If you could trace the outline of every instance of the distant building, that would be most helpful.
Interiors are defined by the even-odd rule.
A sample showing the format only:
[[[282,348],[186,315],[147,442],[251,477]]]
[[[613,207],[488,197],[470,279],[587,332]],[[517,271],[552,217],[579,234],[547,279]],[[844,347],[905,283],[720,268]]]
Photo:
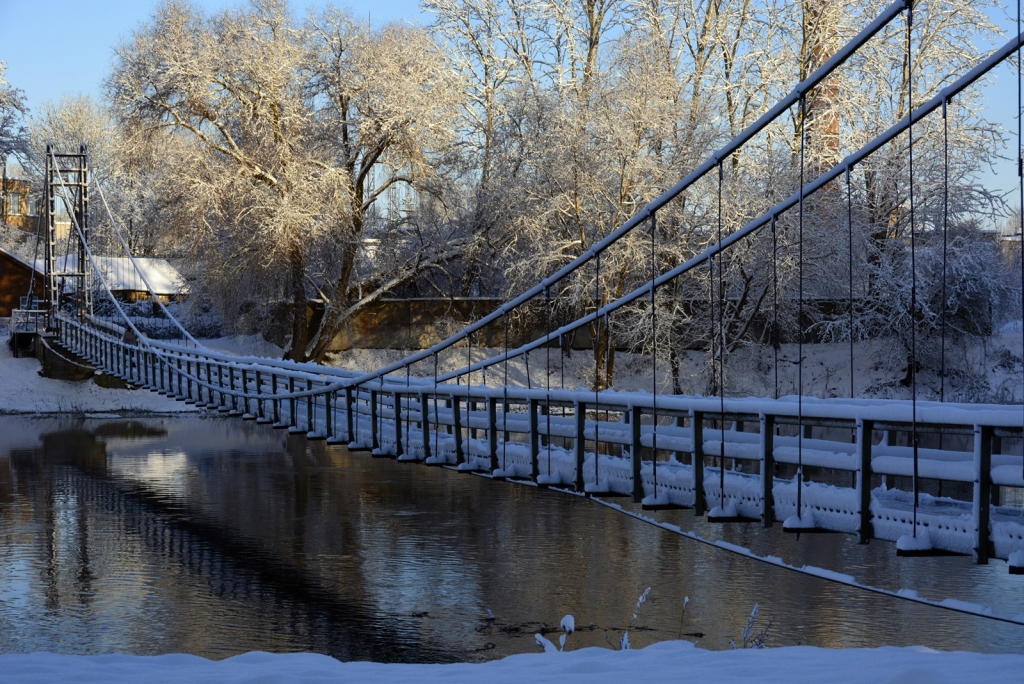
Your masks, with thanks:
[[[187,293],[184,277],[165,259],[153,258],[138,258],[134,259],[139,272],[127,257],[94,257],[99,270],[114,296],[120,301],[133,302],[149,300],[150,294],[142,275],[148,280],[155,294],[164,302],[177,300]],[[21,297],[27,297],[30,281],[35,297],[44,297],[45,261],[37,258],[34,267],[27,261],[0,248],[0,317],[9,317],[12,309],[20,308]],[[58,269],[67,272],[77,271],[77,255],[58,258]],[[94,286],[98,284],[94,275]]]
[[[41,208],[38,193],[33,193],[30,182],[26,180],[6,177],[6,166],[0,189],[0,221],[12,227],[28,233],[36,233]]]

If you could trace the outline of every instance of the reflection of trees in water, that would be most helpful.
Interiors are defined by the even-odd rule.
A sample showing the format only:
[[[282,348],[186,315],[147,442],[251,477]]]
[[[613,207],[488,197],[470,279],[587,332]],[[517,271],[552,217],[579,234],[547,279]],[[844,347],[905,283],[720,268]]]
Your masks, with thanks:
[[[92,555],[112,543],[124,546],[129,540],[93,540],[88,533],[98,514],[113,516],[115,524],[140,543],[146,555],[169,560],[203,581],[210,597],[243,606],[257,633],[269,630],[277,648],[301,648],[323,652],[342,659],[369,659],[379,661],[452,661],[458,657],[422,643],[413,630],[398,630],[358,599],[334,591],[300,565],[302,554],[279,554],[242,530],[195,510],[188,502],[161,494],[140,483],[113,476],[107,467],[107,453],[97,437],[160,436],[140,425],[117,426],[106,424],[103,430],[67,429],[43,435],[43,448],[11,452],[11,472],[24,490],[18,493],[31,500],[36,518],[43,517],[39,552],[42,557],[42,582],[48,610],[59,610],[74,597],[86,605],[94,595]],[[224,652],[247,647],[217,643],[219,608],[204,599],[171,591],[172,630],[190,632],[196,647]],[[76,548],[71,554],[61,552],[56,546],[71,544]],[[252,497],[263,508],[276,508],[259,497]],[[137,572],[138,568],[115,568],[114,573]],[[362,586],[362,580],[348,577],[354,587]],[[72,505],[62,506],[60,498]]]

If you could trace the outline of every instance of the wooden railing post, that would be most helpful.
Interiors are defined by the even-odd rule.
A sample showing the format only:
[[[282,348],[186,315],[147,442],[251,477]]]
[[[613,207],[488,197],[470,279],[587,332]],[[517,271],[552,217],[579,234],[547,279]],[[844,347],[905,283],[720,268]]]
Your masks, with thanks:
[[[219,405],[218,410],[221,412],[226,412],[230,410],[230,395],[227,393],[226,389],[229,383],[225,383],[224,375],[225,365],[223,364],[218,364]],[[228,367],[229,375],[231,371]]]
[[[395,456],[399,457],[403,455],[403,437],[402,433],[401,402],[402,395],[397,391],[393,393],[394,410],[395,440]]]
[[[279,425],[281,421],[280,414],[280,399],[277,397],[278,383],[276,374],[271,374],[271,392],[274,398],[272,401],[273,411],[273,424],[275,427]]]
[[[870,509],[871,499],[872,464],[872,440],[873,422],[869,420],[857,420],[857,448],[860,463],[858,484],[860,505],[860,518],[858,534],[858,543],[866,545],[873,536],[872,514]]]
[[[529,425],[529,444],[531,459],[531,477],[535,483],[539,475],[539,438],[538,409],[539,403],[537,399],[532,398],[528,400]]]
[[[575,488],[577,492],[581,492],[585,491],[584,474],[585,444],[586,412],[586,406],[584,402],[577,401],[574,405],[576,419],[575,434],[575,453],[576,461]]]
[[[288,387],[290,396],[289,399],[289,428],[298,427],[298,422],[296,416],[296,412],[297,402],[294,396],[295,390],[295,377],[290,375]]]
[[[496,423],[497,411],[497,399],[494,397],[487,397],[487,404],[488,436],[488,447],[490,463],[490,467],[492,472],[498,469],[498,458],[497,451],[498,439]]]
[[[345,389],[346,415],[346,432],[347,442],[351,443],[355,441],[353,419],[353,390],[351,386],[347,386]]]
[[[456,462],[459,464],[466,462],[466,455],[463,448],[462,441],[461,399],[454,395],[451,400],[453,421],[453,432],[455,443]]]
[[[642,468],[641,421],[641,407],[633,405],[629,407],[630,412],[631,434],[630,450],[633,482],[632,491],[632,497],[633,503],[641,503],[643,499],[643,485],[641,472]]]
[[[378,390],[370,390],[370,411],[371,433],[371,449],[375,450],[379,448],[378,423]]]
[[[259,371],[256,371],[256,423],[266,423],[266,408],[263,404],[263,376],[261,376]]]
[[[694,513],[698,516],[704,515],[707,507],[704,489],[704,462],[703,439],[703,413],[698,411],[690,411],[691,422],[692,442],[691,446],[692,454],[692,467],[694,486]]]
[[[774,499],[773,492],[775,467],[774,454],[774,437],[775,415],[763,414],[760,417],[761,447],[762,508],[762,526],[767,529],[772,526],[774,519]]]
[[[430,437],[429,404],[427,394],[424,392],[419,395],[420,399],[422,422],[422,443],[425,460],[431,456],[430,443]],[[438,419],[435,415],[435,421]],[[437,429],[435,424],[435,430]]]
[[[975,425],[974,459],[975,467],[974,498],[974,515],[977,527],[977,535],[975,553],[975,560],[977,564],[987,564],[990,557],[990,547],[991,491],[992,487],[991,470],[992,440],[994,429],[989,426]]]
[[[307,418],[305,427],[307,434],[315,430],[315,409],[314,396],[311,394],[307,394],[306,401],[306,406]],[[311,392],[313,388],[313,383],[312,379],[307,378],[306,387],[307,392]]]
[[[332,440],[334,437],[334,400],[335,392],[333,391],[325,393],[325,414],[326,426],[325,435],[328,440]]]
[[[241,375],[242,407],[242,417],[246,420],[255,418],[250,412],[248,384],[248,376],[246,368],[241,368]]]

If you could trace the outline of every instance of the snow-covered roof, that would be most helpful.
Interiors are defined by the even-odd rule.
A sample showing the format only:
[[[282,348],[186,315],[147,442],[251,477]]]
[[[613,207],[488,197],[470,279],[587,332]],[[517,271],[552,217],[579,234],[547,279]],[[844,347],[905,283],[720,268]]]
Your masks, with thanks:
[[[147,286],[139,272],[143,273],[157,295],[180,295],[187,290],[184,278],[166,259],[156,258],[135,258],[136,269],[127,257],[95,257],[96,262],[111,290],[118,291],[147,291]]]
[[[164,258],[134,257],[135,266],[128,257],[109,257],[97,256],[93,258],[103,278],[111,290],[116,292],[133,291],[143,292],[149,290],[139,271],[143,273],[157,295],[180,295],[187,291],[185,280],[177,270]],[[60,271],[73,272],[77,271],[77,255],[72,254],[65,257],[58,257],[57,266]],[[36,259],[36,270],[40,273],[45,272],[45,260]]]

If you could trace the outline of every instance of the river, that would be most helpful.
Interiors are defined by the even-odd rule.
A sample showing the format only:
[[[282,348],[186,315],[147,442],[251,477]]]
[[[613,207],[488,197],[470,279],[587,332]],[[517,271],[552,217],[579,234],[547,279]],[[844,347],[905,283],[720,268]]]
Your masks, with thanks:
[[[248,423],[218,417],[54,418],[0,416],[0,653],[30,652],[151,654],[185,652],[216,659],[251,650],[320,652],[345,660],[420,662],[480,661],[535,650],[534,633],[556,629],[563,615],[573,614],[578,631],[568,638],[568,648],[617,645],[627,628],[633,648],[682,635],[705,648],[723,649],[740,640],[753,606],[760,605],[752,634],[765,630],[766,644],[848,647],[919,644],[941,649],[1024,652],[1024,628],[885,597],[781,569],[668,533],[581,497],[418,465],[401,464]],[[849,535],[791,535],[749,524],[710,525],[687,511],[663,511],[657,517],[798,565],[811,564],[854,575],[862,582],[892,588],[909,587],[932,599],[953,598],[990,605],[1005,614],[1024,613],[1024,577],[1009,575],[1002,561],[979,567],[968,558],[897,558],[893,544],[876,541],[862,547]],[[648,586],[651,592],[630,626],[638,598]]]

